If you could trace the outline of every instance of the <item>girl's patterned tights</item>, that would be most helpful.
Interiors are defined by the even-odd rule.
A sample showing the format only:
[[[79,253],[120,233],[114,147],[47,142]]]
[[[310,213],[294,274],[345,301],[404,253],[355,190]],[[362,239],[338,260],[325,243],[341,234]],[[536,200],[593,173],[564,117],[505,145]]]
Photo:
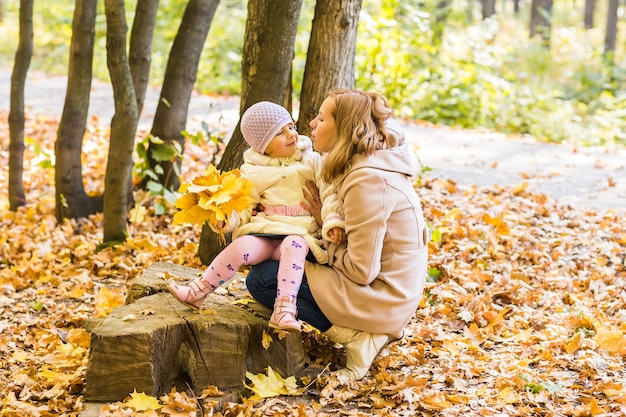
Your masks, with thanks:
[[[204,272],[201,278],[202,284],[207,285],[211,288],[211,292],[228,280],[235,274],[242,265],[255,265],[268,260],[279,260],[278,281],[278,290],[277,297],[281,295],[288,295],[296,299],[303,278],[305,258],[308,252],[308,246],[302,236],[296,235],[290,235],[281,240],[249,235],[245,235],[237,238],[218,255]]]

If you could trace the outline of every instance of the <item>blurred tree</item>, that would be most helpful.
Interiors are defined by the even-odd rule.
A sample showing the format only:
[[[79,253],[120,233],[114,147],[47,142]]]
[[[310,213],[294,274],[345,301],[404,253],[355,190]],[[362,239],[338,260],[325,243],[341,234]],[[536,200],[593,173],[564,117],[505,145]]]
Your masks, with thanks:
[[[88,196],[85,192],[82,175],[82,144],[86,128],[91,89],[95,26],[97,11],[97,0],[76,0],[72,26],[72,34],[70,50],[67,89],[64,106],[59,124],[55,146],[55,214],[58,222],[65,218],[80,218],[102,211],[102,196]]]
[[[606,30],[605,34],[604,51],[605,57],[611,61],[613,60],[613,55],[615,51],[616,47],[617,33],[618,29],[617,27],[619,4],[619,0],[609,0],[608,4]]]
[[[585,0],[584,17],[584,28],[589,29],[593,28],[594,24],[595,1],[596,0]]]
[[[220,0],[190,0],[187,5],[169,55],[162,88],[151,131],[151,135],[160,139],[163,143],[150,141],[147,154],[150,169],[154,171],[159,179],[159,183],[168,190],[177,190],[180,184],[180,155],[184,149],[184,137],[182,133],[186,127],[188,108],[196,79],[201,53],[218,5]],[[143,188],[147,185],[149,177],[146,177],[142,184]],[[163,158],[156,155],[171,155]]]
[[[129,179],[132,172],[132,155],[138,122],[137,103],[127,52],[127,30],[125,4],[124,0],[104,0],[107,28],[107,63],[113,88],[115,109],[111,124],[109,151],[105,176],[104,204],[103,213],[103,242],[121,242],[126,240],[127,232],[127,213],[130,202],[128,200],[130,183]]]
[[[141,115],[144,100],[149,78],[152,53],[152,43],[159,0],[138,0],[133,21],[130,40],[129,59],[130,68],[136,97],[138,115]]]
[[[340,87],[353,88],[355,84],[354,64],[358,21],[362,0],[318,0],[316,4],[300,96],[300,109],[297,124],[298,131],[304,135],[310,135],[311,129],[309,123],[317,114],[319,107],[330,89]]]
[[[495,4],[496,4],[496,0],[481,0],[482,10],[482,19],[486,19],[492,16],[496,13]]]
[[[437,0],[436,5],[434,9],[434,18],[433,29],[432,42],[436,47],[440,46],[443,40],[444,31],[446,24],[447,19],[452,9],[452,0]]]
[[[543,45],[549,48],[551,36],[551,15],[553,4],[553,0],[532,0],[530,20],[530,33],[529,37],[533,38],[538,35],[541,37]]]
[[[247,8],[248,12],[245,29],[242,62],[242,79],[240,109],[240,115],[252,104],[265,100],[284,105],[289,109],[287,96],[291,89],[292,62],[294,57],[295,40],[302,3],[302,0],[284,0],[280,2],[272,2],[265,0],[249,0]],[[237,168],[243,163],[243,152],[248,147],[243,139],[238,122],[217,168],[224,171]],[[224,246],[219,240],[218,234],[213,233],[206,224],[202,229],[199,250],[199,257],[203,263],[209,264]]]
[[[19,38],[11,80],[11,90],[9,120],[9,134],[10,138],[9,151],[9,205],[11,210],[15,211],[19,207],[25,205],[26,201],[23,184],[23,161],[25,145],[24,140],[24,126],[25,122],[24,109],[24,87],[33,52],[33,0],[21,0],[19,18]]]

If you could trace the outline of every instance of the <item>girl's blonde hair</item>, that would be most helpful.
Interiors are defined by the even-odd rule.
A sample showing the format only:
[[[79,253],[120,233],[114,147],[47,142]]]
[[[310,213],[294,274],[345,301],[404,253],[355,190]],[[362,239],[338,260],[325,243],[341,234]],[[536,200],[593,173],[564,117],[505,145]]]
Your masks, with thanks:
[[[392,116],[392,111],[386,98],[377,92],[367,92],[351,89],[336,89],[329,92],[327,98],[334,100],[334,107],[331,111],[331,115],[334,119],[337,127],[337,132],[329,145],[329,150],[325,158],[322,171],[322,178],[329,183],[343,175],[350,168],[352,157],[357,154],[370,155],[375,151],[389,147],[389,140],[385,122]]]

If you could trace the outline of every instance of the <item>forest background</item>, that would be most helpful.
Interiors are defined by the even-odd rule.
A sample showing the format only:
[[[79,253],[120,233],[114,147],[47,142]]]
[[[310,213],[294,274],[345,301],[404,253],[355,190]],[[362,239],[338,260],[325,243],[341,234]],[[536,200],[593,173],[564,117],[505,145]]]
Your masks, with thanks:
[[[625,217],[610,211],[601,213],[560,205],[545,195],[534,195],[522,186],[480,189],[422,177],[416,185],[438,239],[431,243],[429,283],[415,320],[407,327],[407,338],[393,350],[390,359],[359,385],[312,390],[301,404],[272,400],[233,405],[223,413],[242,416],[268,412],[284,415],[349,412],[376,415],[436,414],[445,415],[625,415],[624,324]],[[497,13],[484,20],[479,2],[452,1],[446,10],[437,9],[438,2],[366,2],[360,17],[355,75],[358,88],[379,90],[389,97],[402,119],[470,128],[486,128],[547,141],[612,147],[625,145],[624,44],[622,29],[615,50],[607,53],[604,43],[608,1],[596,2],[595,25],[584,28],[582,0],[554,1],[549,48],[541,38],[528,39],[529,2],[520,2],[521,10],[515,14],[512,1],[497,1]],[[128,243],[116,248],[98,249],[101,215],[56,224],[50,197],[50,178],[55,121],[37,118],[28,123],[27,190],[32,202],[15,213],[3,212],[0,343],[2,372],[2,415],[74,415],[83,408],[84,374],[90,340],[81,327],[85,319],[106,314],[123,300],[128,282],[153,261],[165,260],[197,267],[198,230],[171,226],[167,216],[133,212]],[[238,95],[241,81],[241,45],[246,14],[245,2],[225,1],[218,8],[198,70],[197,89],[205,94]],[[65,76],[73,4],[54,0],[35,4],[35,52],[31,69]],[[157,26],[163,36],[155,37],[151,81],[162,80],[168,49],[183,11],[183,1],[162,1]],[[90,125],[85,181],[101,181],[103,168],[94,161],[105,160],[106,131]],[[0,66],[11,67],[16,45],[17,4],[5,2]],[[294,97],[301,80],[313,4],[303,4],[294,62]],[[187,175],[200,174],[217,148],[198,144],[186,153]],[[103,15],[100,10],[94,71],[97,77],[107,81]],[[166,404],[184,404],[189,410],[178,409],[179,416],[196,413],[196,398],[162,397],[158,413],[168,415]],[[112,404],[103,415],[129,414],[129,404]],[[137,200],[149,207],[150,196],[137,191]],[[620,1],[618,28],[623,28],[624,7]],[[210,400],[203,399],[205,411],[213,410]],[[128,2],[129,20],[135,2]]]
[[[506,133],[531,135],[540,140],[555,142],[573,142],[585,145],[626,144],[625,92],[626,70],[623,5],[619,9],[616,49],[607,54],[605,44],[609,1],[596,1],[590,27],[584,20],[585,0],[555,0],[550,15],[550,45],[546,48],[539,35],[529,40],[529,1],[520,1],[520,11],[514,12],[514,0],[494,1],[496,13],[484,20],[479,1],[452,1],[443,9],[436,0],[418,2],[370,1],[363,4],[358,29],[356,63],[356,85],[362,89],[379,91],[388,97],[400,117],[468,128],[486,127]],[[212,23],[197,74],[196,89],[203,94],[223,94],[236,95],[240,94],[242,46],[246,15],[245,0],[226,0],[220,6],[219,16]],[[52,0],[43,5],[35,4],[35,51],[31,68],[53,74],[66,75],[73,3]],[[181,0],[160,1],[154,37],[150,81],[159,82],[163,79],[168,54],[186,3]],[[294,98],[299,96],[315,2],[304,2],[298,27],[293,64]],[[106,24],[102,11],[98,14],[93,76],[108,81],[105,41]],[[5,2],[5,17],[0,32],[5,40],[17,40],[18,2]],[[11,67],[17,43],[9,41],[0,44],[0,66]],[[132,22],[135,1],[127,3],[128,21]]]

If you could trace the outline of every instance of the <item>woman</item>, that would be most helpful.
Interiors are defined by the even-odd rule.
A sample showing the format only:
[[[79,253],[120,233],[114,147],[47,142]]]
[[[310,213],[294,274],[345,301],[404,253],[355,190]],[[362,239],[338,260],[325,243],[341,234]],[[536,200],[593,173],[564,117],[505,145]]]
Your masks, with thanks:
[[[428,232],[418,197],[413,187],[412,177],[415,173],[404,137],[396,122],[391,119],[392,111],[386,99],[378,93],[342,89],[330,92],[313,121],[311,137],[315,150],[325,154],[322,170],[323,180],[336,183],[340,205],[344,212],[346,240],[340,244],[324,241],[328,251],[328,265],[323,265],[309,262],[305,263],[305,275],[297,300],[300,318],[326,334],[332,342],[343,344],[346,352],[346,367],[337,373],[359,380],[366,374],[374,359],[387,344],[402,337],[404,328],[412,318],[421,299],[426,273]],[[250,269],[246,283],[252,296],[265,306],[272,308],[276,294],[277,263],[266,262]],[[319,219],[319,205],[315,194],[304,206]]]

